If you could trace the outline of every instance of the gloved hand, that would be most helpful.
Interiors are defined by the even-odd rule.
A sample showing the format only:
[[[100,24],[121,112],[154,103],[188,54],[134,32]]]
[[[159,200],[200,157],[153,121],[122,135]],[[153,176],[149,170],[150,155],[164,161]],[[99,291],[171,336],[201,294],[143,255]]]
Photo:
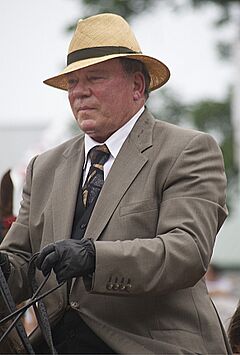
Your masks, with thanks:
[[[92,274],[95,270],[95,263],[96,253],[94,243],[89,239],[83,239],[79,240],[71,239],[63,240],[52,243],[44,247],[40,252],[36,260],[36,264],[37,268],[41,270],[45,276],[53,269],[56,275],[58,283],[65,281],[74,277],[78,277],[85,276]]]
[[[10,262],[7,254],[2,252],[0,252],[0,266],[4,275],[7,281],[8,277],[9,278],[11,270]]]

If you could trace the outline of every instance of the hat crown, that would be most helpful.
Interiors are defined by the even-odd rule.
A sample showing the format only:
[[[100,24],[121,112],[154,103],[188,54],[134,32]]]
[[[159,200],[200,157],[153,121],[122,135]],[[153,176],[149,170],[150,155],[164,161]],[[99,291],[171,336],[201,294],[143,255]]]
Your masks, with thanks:
[[[136,52],[142,52],[136,38],[129,25],[121,16],[113,14],[109,14],[101,14],[89,17],[89,18],[79,20],[74,34],[72,39],[70,43],[68,53],[71,53],[78,50],[90,48],[110,46],[119,47],[125,47],[130,49]]]
[[[92,16],[91,17],[79,20],[75,31],[69,46],[67,58],[67,65],[59,74],[43,81],[48,85],[65,90],[68,90],[68,79],[67,74],[84,68],[110,60],[118,58],[127,58],[141,61],[146,67],[150,77],[149,91],[154,90],[165,84],[169,78],[170,74],[169,70],[166,65],[156,58],[143,54],[132,30],[127,22],[119,15],[109,13],[105,13]]]

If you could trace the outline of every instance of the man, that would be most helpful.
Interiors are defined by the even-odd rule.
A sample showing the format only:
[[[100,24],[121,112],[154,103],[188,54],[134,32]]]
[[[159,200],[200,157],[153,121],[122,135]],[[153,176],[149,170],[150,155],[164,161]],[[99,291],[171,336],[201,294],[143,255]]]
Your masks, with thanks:
[[[163,63],[154,58],[142,54],[139,46],[128,24],[121,17],[111,14],[102,14],[79,21],[69,48],[67,67],[60,74],[45,81],[48,85],[67,90],[72,111],[83,134],[33,159],[28,167],[19,216],[1,246],[2,253],[10,259],[11,271],[8,281],[17,303],[29,297],[26,273],[28,262],[32,254],[41,250],[36,262],[38,268],[37,279],[38,283],[53,269],[46,287],[50,290],[57,282],[68,281],[62,287],[46,297],[45,301],[53,331],[53,339],[57,350],[61,353],[182,354],[227,354],[228,345],[218,317],[208,295],[203,277],[209,264],[216,235],[227,214],[225,203],[226,182],[222,157],[219,147],[209,135],[195,131],[181,128],[154,119],[145,106],[149,91],[156,89],[164,84],[169,78],[169,70]],[[47,351],[43,341],[34,347],[39,353]]]

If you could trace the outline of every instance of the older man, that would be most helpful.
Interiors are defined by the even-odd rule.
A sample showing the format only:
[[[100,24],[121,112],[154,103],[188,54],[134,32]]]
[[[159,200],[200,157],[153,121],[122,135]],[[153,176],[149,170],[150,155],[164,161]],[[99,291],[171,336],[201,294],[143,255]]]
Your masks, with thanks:
[[[111,14],[102,14],[79,21],[69,48],[67,67],[59,74],[45,81],[48,85],[67,90],[72,111],[83,133],[67,142],[33,159],[28,167],[19,216],[1,246],[2,253],[12,266],[8,281],[17,302],[29,298],[27,272],[28,262],[32,254],[41,250],[36,262],[38,268],[37,279],[39,283],[53,269],[47,289],[63,281],[68,282],[46,298],[45,302],[52,327],[53,341],[59,353],[183,354],[228,354],[228,344],[219,319],[208,295],[203,277],[210,261],[216,235],[226,216],[225,196],[226,182],[222,157],[219,147],[209,135],[195,131],[181,128],[154,119],[145,106],[149,91],[154,90],[163,85],[169,78],[169,69],[157,59],[142,54],[139,46],[128,24],[121,17]],[[43,340],[34,343],[37,353],[49,352]]]

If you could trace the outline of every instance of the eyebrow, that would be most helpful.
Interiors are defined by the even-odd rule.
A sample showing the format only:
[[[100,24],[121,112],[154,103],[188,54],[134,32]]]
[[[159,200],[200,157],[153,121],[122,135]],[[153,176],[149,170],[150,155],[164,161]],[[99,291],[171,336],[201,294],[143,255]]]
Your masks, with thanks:
[[[91,74],[106,74],[108,71],[104,69],[97,69],[89,68],[88,72],[86,73]],[[74,70],[73,72],[67,73],[66,73],[68,77],[73,76],[75,75]]]
[[[107,71],[103,69],[89,69],[88,73],[106,73]]]

